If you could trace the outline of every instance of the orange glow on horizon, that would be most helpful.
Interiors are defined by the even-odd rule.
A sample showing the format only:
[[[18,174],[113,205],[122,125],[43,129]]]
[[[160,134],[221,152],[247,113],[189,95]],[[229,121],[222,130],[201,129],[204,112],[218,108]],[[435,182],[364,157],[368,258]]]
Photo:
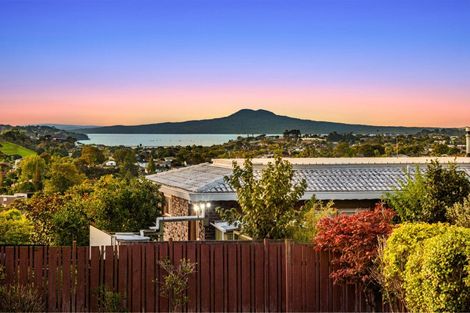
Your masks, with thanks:
[[[470,93],[451,90],[421,90],[376,88],[314,87],[305,86],[297,87],[216,87],[201,87],[148,89],[70,90],[43,90],[28,94],[3,93],[0,99],[1,118],[0,123],[21,125],[28,124],[50,123],[92,125],[113,125],[120,124],[129,125],[221,117],[231,114],[240,109],[246,108],[270,110],[277,114],[306,119],[337,122],[377,125],[444,127],[462,127],[470,123]]]

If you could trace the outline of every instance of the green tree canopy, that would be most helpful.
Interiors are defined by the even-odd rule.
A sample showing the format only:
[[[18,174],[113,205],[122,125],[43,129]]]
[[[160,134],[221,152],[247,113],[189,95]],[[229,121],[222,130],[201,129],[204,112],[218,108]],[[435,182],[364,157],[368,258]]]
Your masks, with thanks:
[[[26,244],[30,243],[30,239],[32,231],[32,225],[26,217],[22,214],[20,210],[14,209],[10,209],[6,210],[0,211],[0,244],[17,245],[22,244]]]
[[[71,187],[79,184],[85,179],[85,175],[81,174],[78,169],[71,159],[67,157],[61,158],[56,157],[52,159],[48,175],[49,179],[46,180],[45,185],[45,192],[52,193],[63,193]]]
[[[91,166],[102,164],[105,161],[105,157],[102,150],[97,147],[90,145],[84,145],[81,151],[81,155],[80,159],[84,161],[87,164]]]
[[[20,164],[21,174],[21,181],[24,183],[31,183],[35,191],[43,189],[42,188],[43,181],[46,170],[46,162],[39,156],[35,155],[31,155],[22,159]]]
[[[446,208],[452,206],[456,203],[463,203],[464,199],[470,194],[470,181],[465,173],[458,170],[456,164],[452,163],[447,167],[444,167],[436,161],[432,161],[427,167],[426,173],[422,174],[418,169],[415,177],[408,176],[408,180],[402,183],[401,189],[387,195],[387,203],[395,210],[402,221],[435,223],[436,222],[447,222]]]
[[[154,157],[150,156],[147,167],[147,170],[148,174],[151,174],[155,173],[156,169],[155,163],[153,158]]]
[[[121,179],[110,176],[104,176],[95,184],[93,193],[89,201],[91,211],[89,214],[92,219],[98,228],[109,231],[137,231],[141,229],[147,228],[152,225],[160,214],[164,201],[164,197],[159,191],[159,186],[154,184],[148,180],[135,178],[130,180]]]
[[[239,223],[243,233],[255,239],[276,239],[291,238],[303,219],[305,214],[311,206],[311,202],[299,207],[298,202],[306,190],[306,184],[305,180],[295,184],[293,180],[293,166],[288,162],[277,157],[274,163],[269,163],[258,178],[255,172],[251,160],[247,159],[242,167],[235,163],[233,165],[233,175],[225,178],[237,193],[240,209],[217,210],[221,217],[231,223]]]

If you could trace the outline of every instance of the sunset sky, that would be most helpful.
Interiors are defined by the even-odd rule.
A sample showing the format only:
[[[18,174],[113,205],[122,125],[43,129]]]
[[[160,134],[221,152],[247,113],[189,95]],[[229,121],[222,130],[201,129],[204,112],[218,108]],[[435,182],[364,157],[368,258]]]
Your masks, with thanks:
[[[100,125],[121,124],[138,124],[218,117],[230,114],[242,108],[265,109],[280,114],[308,119],[380,125],[399,125],[461,127],[470,124],[470,1],[364,0],[181,0],[95,1],[91,0],[43,1],[0,0],[0,124],[26,124],[51,123]]]

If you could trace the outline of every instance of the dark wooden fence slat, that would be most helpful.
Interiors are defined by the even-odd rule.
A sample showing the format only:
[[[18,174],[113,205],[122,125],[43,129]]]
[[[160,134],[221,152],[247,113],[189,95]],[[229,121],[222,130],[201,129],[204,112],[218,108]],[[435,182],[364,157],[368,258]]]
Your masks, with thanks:
[[[40,293],[44,293],[44,274],[43,269],[44,247],[34,247],[33,252],[34,250],[34,262],[33,266],[34,270],[34,285]]]
[[[200,311],[206,312],[213,311],[211,305],[211,296],[212,292],[211,283],[211,273],[210,246],[206,243],[202,243],[200,247],[200,260],[198,268],[199,268],[200,288]]]
[[[187,311],[190,312],[196,312],[198,303],[197,298],[197,272],[198,262],[197,251],[198,243],[193,243],[195,244],[190,244],[186,245],[186,257],[189,262],[196,263],[196,271],[190,277],[188,283],[188,289],[187,294],[188,298]]]
[[[115,260],[114,251],[114,247],[112,246],[106,246],[105,249],[104,271],[104,286],[106,290],[110,291],[114,291],[113,275],[114,273],[114,258]]]
[[[48,269],[47,273],[48,277],[48,312],[55,312],[57,309],[56,305],[57,281],[56,282],[57,276],[57,247],[48,247],[48,263],[47,267]]]
[[[5,283],[8,284],[15,282],[16,282],[16,274],[15,267],[16,269],[15,262],[15,247],[6,247],[5,250],[5,255],[6,253],[5,260],[5,273],[6,271],[5,279]]]
[[[71,247],[63,247],[62,250],[62,307],[62,312],[70,312],[71,310],[71,253]]]
[[[90,307],[92,311],[98,311],[98,299],[100,295],[100,267],[101,255],[99,247],[95,246],[96,247],[91,247],[90,252]]]
[[[258,243],[254,245],[254,253],[255,258],[254,261],[255,271],[254,275],[255,281],[255,291],[254,289],[255,297],[255,312],[265,312],[264,301],[265,291],[265,286],[264,255],[264,245]]]
[[[156,276],[155,267],[155,246],[150,244],[145,246],[145,273],[144,277],[145,281],[145,312],[152,312],[156,311],[156,305],[155,301],[156,297],[155,290],[155,280]]]
[[[133,312],[140,312],[142,309],[141,301],[142,293],[142,287],[141,282],[142,278],[141,257],[141,245],[132,245],[130,249],[132,253],[132,270],[131,274],[132,284],[132,306],[131,308]]]
[[[75,250],[77,250],[77,277],[76,282],[77,280],[76,293],[76,311],[81,312],[87,311],[87,291],[91,291],[87,288],[88,284],[87,280],[88,264],[89,259],[88,256],[89,247],[79,247]]]
[[[241,310],[238,307],[238,293],[239,293],[237,281],[238,273],[238,260],[237,245],[228,245],[227,248],[227,287],[226,285],[227,290],[226,295],[227,293],[227,311],[232,312],[237,312]]]
[[[118,251],[119,258],[118,263],[118,291],[121,298],[121,303],[124,307],[128,307],[128,283],[129,285],[128,278],[128,247],[125,245],[120,245]]]
[[[19,283],[23,285],[27,284],[28,283],[28,279],[29,259],[29,248],[26,246],[24,246],[19,248],[19,268],[18,266],[19,274]]]

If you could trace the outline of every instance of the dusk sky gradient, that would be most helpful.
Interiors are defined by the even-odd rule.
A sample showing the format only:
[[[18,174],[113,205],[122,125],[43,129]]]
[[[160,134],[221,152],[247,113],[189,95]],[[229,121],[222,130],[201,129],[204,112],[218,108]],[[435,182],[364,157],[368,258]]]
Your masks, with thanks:
[[[470,124],[470,0],[411,1],[363,0],[222,0],[52,1],[0,0],[0,124],[21,124],[54,123],[103,125],[118,124],[138,124],[218,117],[228,115],[242,108],[267,109],[279,114],[309,119],[363,124],[462,127]]]

